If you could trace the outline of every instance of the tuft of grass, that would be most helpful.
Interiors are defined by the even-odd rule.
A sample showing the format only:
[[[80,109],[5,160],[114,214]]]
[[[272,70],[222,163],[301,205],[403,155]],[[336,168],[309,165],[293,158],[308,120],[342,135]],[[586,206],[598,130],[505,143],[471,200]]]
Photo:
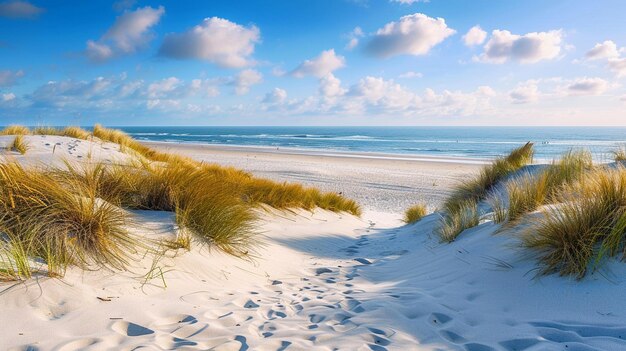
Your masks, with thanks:
[[[60,135],[79,139],[87,140],[93,135],[87,131],[79,127],[73,126],[68,126],[59,132]]]
[[[0,220],[0,227],[18,234],[34,232],[38,242],[33,251],[39,254],[53,255],[55,259],[48,261],[57,266],[73,264],[88,266],[94,264],[123,269],[127,262],[127,253],[132,252],[136,243],[126,230],[126,226],[131,219],[128,213],[113,205],[96,197],[96,192],[70,180],[61,182],[42,171],[31,169],[27,170],[17,163],[0,164],[0,206],[3,216]]]
[[[506,185],[506,189],[509,201],[506,213],[507,220],[515,221],[525,214],[534,211],[540,206],[545,203],[548,195],[548,182],[549,178],[545,175],[550,174],[545,172],[537,176],[529,174],[525,174],[513,180],[509,181]]]
[[[562,275],[572,275],[579,279],[584,277],[593,262],[600,263],[604,258],[624,254],[626,227],[626,169],[620,168],[616,170],[602,169],[588,173],[578,181],[564,185],[556,194],[555,198],[560,205],[544,210],[542,217],[523,238],[523,245],[535,253],[541,266],[540,274],[558,273]]]
[[[404,219],[403,219],[405,223],[410,224],[414,223],[422,219],[428,213],[426,205],[422,204],[417,204],[413,206],[412,206],[406,210],[404,215]]]
[[[505,157],[497,159],[482,168],[477,176],[462,183],[454,189],[452,193],[446,200],[443,205],[444,215],[447,219],[442,222],[445,227],[440,233],[444,234],[442,241],[453,241],[457,235],[461,233],[470,224],[479,221],[466,220],[468,209],[477,208],[478,202],[484,199],[493,189],[495,185],[508,175],[518,170],[532,161],[534,153],[533,143],[529,142],[524,145],[513,150]],[[478,216],[477,209],[475,215]]]
[[[505,204],[503,200],[503,194],[500,192],[493,192],[487,199],[487,201],[491,207],[492,211],[492,218],[495,223],[501,223],[506,221],[508,216],[508,209]]]
[[[438,234],[442,242],[452,242],[465,230],[477,226],[479,222],[478,202],[471,200],[469,200],[462,204],[453,212],[444,214],[441,219],[441,223],[437,230]]]
[[[22,155],[26,153],[29,147],[27,142],[24,139],[23,135],[19,134],[17,135],[16,135],[13,141],[8,145],[8,149],[12,151],[18,152]]]
[[[626,161],[626,145],[623,145],[619,147],[612,152],[613,156],[615,162],[622,162]]]
[[[30,130],[26,127],[18,125],[11,125],[0,131],[0,135],[26,135],[30,134]]]
[[[45,126],[38,126],[32,130],[32,134],[35,135],[60,135],[60,131],[57,129],[53,127]]]

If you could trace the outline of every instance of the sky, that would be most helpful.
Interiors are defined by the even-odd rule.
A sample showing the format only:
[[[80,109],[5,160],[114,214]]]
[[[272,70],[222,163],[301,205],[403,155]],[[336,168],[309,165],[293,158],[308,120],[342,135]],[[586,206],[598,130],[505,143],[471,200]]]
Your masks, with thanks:
[[[89,125],[96,123],[115,126],[136,125],[560,125],[626,125],[626,5],[624,0],[522,0],[402,0],[142,1],[138,0],[102,1],[0,0],[0,124],[55,125]]]

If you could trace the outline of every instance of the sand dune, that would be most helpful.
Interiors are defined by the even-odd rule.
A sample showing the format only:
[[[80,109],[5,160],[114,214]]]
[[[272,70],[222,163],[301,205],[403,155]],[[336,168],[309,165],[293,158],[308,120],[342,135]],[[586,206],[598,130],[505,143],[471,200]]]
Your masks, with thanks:
[[[261,211],[259,245],[248,260],[239,259],[195,243],[189,252],[181,250],[159,258],[138,252],[127,272],[69,270],[63,279],[36,277],[25,282],[0,284],[0,349],[15,350],[283,350],[508,350],[618,350],[626,348],[626,296],[622,292],[626,266],[613,261],[581,282],[555,276],[535,278],[535,263],[517,249],[514,229],[496,233],[500,226],[488,220],[468,230],[452,244],[441,244],[432,232],[439,218],[435,213],[412,225],[402,225],[399,213],[374,211],[374,204],[360,218],[318,210],[289,212]],[[175,236],[177,229],[172,213],[156,211],[134,211],[136,234],[156,239]],[[62,139],[62,149],[76,157],[90,150],[102,161],[124,156],[104,144],[70,146],[70,140]],[[46,142],[31,136],[33,149],[17,159],[46,161],[53,157]],[[319,173],[336,171],[334,163],[328,170],[315,163]],[[449,190],[441,188],[441,197]],[[276,167],[276,162],[263,167]]]

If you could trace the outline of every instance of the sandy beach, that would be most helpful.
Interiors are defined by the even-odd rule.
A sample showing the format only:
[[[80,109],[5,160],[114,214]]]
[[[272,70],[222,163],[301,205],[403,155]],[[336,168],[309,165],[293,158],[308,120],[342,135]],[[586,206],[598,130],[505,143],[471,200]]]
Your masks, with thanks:
[[[189,249],[170,250],[157,258],[137,251],[126,270],[83,270],[72,266],[61,279],[37,275],[25,281],[0,283],[0,323],[2,327],[0,349],[7,350],[369,350],[464,350],[468,351],[517,350],[618,350],[625,347],[626,295],[620,293],[626,270],[618,261],[580,281],[556,276],[534,277],[535,263],[517,248],[516,227],[500,233],[502,227],[486,217],[451,244],[442,243],[435,234],[441,215],[436,212],[409,226],[401,222],[402,207],[423,200],[433,207],[439,206],[456,182],[477,172],[478,163],[415,159],[302,154],[293,152],[189,145],[149,144],[155,148],[187,155],[199,160],[240,167],[256,175],[283,181],[296,181],[352,196],[361,202],[365,210],[361,217],[321,210],[260,210],[255,245],[247,258],[237,258],[210,246],[193,243]],[[6,151],[5,156],[22,163],[41,166],[85,161],[88,153],[94,162],[114,163],[132,157],[114,145],[63,136],[25,136],[30,148],[24,155]],[[172,212],[132,210],[133,223],[127,224],[134,235],[151,240],[174,239],[180,229]],[[0,147],[6,147],[12,139],[0,136]]]
[[[371,153],[345,153],[326,151],[254,147],[150,142],[143,143],[158,150],[183,154],[199,160],[240,168],[259,176],[279,181],[296,182],[315,187],[328,191],[339,192],[358,201],[367,209],[400,214],[409,206],[422,202],[428,205],[433,210],[438,207],[454,185],[463,179],[476,173],[487,160],[461,158],[383,154]]]

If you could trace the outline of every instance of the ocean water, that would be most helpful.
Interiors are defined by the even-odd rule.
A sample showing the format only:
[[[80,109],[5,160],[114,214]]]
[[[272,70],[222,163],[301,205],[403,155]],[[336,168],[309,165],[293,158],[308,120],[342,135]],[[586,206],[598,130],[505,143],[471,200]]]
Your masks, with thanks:
[[[534,142],[536,146],[536,160],[551,160],[573,148],[586,148],[592,152],[596,160],[609,160],[611,151],[622,145],[626,145],[626,127],[118,127],[139,140],[230,145],[260,146],[352,152],[373,152],[377,153],[488,158],[504,154],[528,141]]]

